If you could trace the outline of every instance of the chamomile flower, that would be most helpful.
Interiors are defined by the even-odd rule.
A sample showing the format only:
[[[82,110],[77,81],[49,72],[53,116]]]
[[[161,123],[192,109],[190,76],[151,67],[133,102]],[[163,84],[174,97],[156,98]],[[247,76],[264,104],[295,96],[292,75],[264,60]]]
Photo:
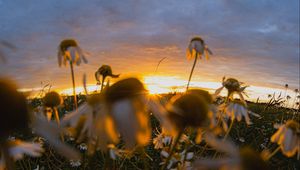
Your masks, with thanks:
[[[178,131],[185,129],[186,127],[190,127],[197,128],[205,126],[205,123],[208,115],[209,109],[209,105],[206,100],[198,95],[190,93],[186,93],[188,94],[174,96],[170,101],[168,105],[167,104],[168,117],[174,126]]]
[[[58,125],[60,124],[60,120],[57,108],[59,106],[63,103],[63,101],[60,95],[56,92],[53,91],[48,93],[44,96],[43,101],[46,110],[50,109],[48,110],[50,111],[46,111],[46,115],[49,122],[51,119],[53,111],[54,113],[55,119]]]
[[[104,91],[105,97],[105,101],[108,108],[109,113],[113,119],[113,123],[114,123],[117,130],[125,141],[125,146],[129,148],[134,148],[135,144],[143,146],[150,142],[151,132],[149,117],[146,106],[146,101],[147,92],[142,83],[138,79],[134,78],[128,78],[119,81],[114,84],[108,88]]]
[[[205,43],[203,39],[200,37],[193,37],[190,42],[186,51],[186,55],[188,59],[194,58],[196,55],[200,57],[201,58],[203,54],[207,60],[208,58],[209,60],[209,54],[212,55],[212,52]]]
[[[222,87],[218,88],[215,93],[214,96],[218,96],[220,94],[224,87],[227,89],[228,93],[228,99],[232,99],[234,94],[238,94],[240,98],[240,100],[246,104],[246,100],[245,102],[243,94],[246,95],[244,91],[245,90],[247,86],[242,86],[243,83],[238,81],[237,79],[231,78],[227,78],[227,80],[224,76],[223,79]]]
[[[66,39],[61,41],[59,46],[58,49],[58,63],[60,67],[62,64],[67,65],[67,62],[74,63],[77,65],[80,65],[82,60],[86,63],[88,62],[86,58],[86,57],[88,54],[81,49],[76,40],[72,39]]]
[[[17,139],[13,141],[11,140],[9,140],[4,142],[0,142],[1,146],[0,147],[0,169],[5,169],[5,167],[10,168],[13,166],[11,161],[15,161],[23,159],[24,155],[27,155],[33,157],[37,157],[41,156],[42,152],[44,151],[41,145],[38,143],[25,142]]]
[[[244,104],[243,102],[237,101],[233,101],[229,103],[225,106],[225,113],[227,116],[227,117],[231,118],[232,121],[236,119],[237,121],[241,121],[243,117],[245,120],[245,121],[248,125],[252,124],[252,123],[248,114],[248,110]]]
[[[108,65],[102,65],[95,73],[95,78],[97,82],[98,85],[102,84],[101,86],[101,90],[102,92],[104,81],[105,83],[105,78],[109,76],[110,77],[114,78],[118,78],[119,77],[119,73],[118,75],[112,73],[112,70],[110,66]],[[102,77],[102,83],[101,83],[99,78],[100,78],[101,75]]]
[[[66,66],[67,64],[67,62],[69,62],[71,71],[72,81],[73,89],[74,101],[74,105],[77,110],[77,100],[75,88],[75,82],[73,65],[74,63],[79,66],[82,60],[86,63],[87,63],[87,59],[84,57],[88,54],[81,49],[75,39],[66,39],[61,41],[59,46],[58,49],[58,63],[60,67],[62,63]]]
[[[298,152],[297,157],[298,160],[300,157],[300,124],[293,120],[290,120],[285,123],[285,124],[280,126],[276,133],[271,137],[271,141],[278,144],[280,146],[282,153],[288,157],[292,157],[293,156]]]
[[[190,73],[186,89],[188,90],[189,86],[192,76],[195,66],[197,62],[198,56],[201,60],[203,54],[204,56],[205,54],[206,59],[210,58],[208,54],[212,55],[212,53],[211,51],[205,43],[203,39],[199,37],[195,37],[193,38],[192,38],[186,51],[186,55],[188,59],[188,60],[194,58],[194,62]]]

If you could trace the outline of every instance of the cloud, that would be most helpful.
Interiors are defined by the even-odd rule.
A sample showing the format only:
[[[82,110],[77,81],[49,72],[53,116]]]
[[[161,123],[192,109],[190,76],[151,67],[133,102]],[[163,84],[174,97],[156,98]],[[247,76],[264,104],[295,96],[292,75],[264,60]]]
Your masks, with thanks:
[[[201,81],[209,80],[217,82],[224,74],[240,78],[244,81],[261,85],[276,86],[287,83],[298,88],[299,78],[299,0],[292,0],[288,2],[267,0],[263,1],[240,0],[230,1],[202,1],[192,0],[188,1],[160,0],[148,1],[128,0],[124,2],[114,0],[108,1],[88,1],[91,3],[84,3],[78,0],[28,1],[16,1],[2,0],[0,4],[0,35],[1,39],[14,43],[18,51],[7,51],[8,64],[1,64],[0,74],[11,76],[18,80],[21,86],[29,88],[39,86],[41,81],[51,81],[56,87],[69,87],[69,68],[58,68],[56,56],[57,45],[64,38],[73,37],[77,39],[82,47],[92,54],[89,60],[89,64],[76,67],[77,82],[81,83],[81,75],[85,72],[91,75],[90,81],[95,70],[103,64],[110,64],[116,72],[124,74],[151,74],[155,68],[158,61],[163,57],[168,57],[161,65],[159,69],[160,74],[181,76],[185,80],[190,69],[192,63],[185,60],[185,49],[190,38],[195,35],[201,35],[206,41],[215,54],[210,61],[200,61],[195,71],[195,79]]]

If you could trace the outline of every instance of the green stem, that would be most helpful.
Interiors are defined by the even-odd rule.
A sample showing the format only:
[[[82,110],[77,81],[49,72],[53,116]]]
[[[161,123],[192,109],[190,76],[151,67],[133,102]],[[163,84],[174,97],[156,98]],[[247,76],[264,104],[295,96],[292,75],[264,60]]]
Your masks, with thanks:
[[[73,64],[71,60],[70,62],[71,74],[72,78],[73,92],[74,98],[74,102],[75,108],[77,111],[77,98],[75,88],[75,82],[74,73]]]
[[[198,53],[196,53],[195,59],[190,73],[188,83],[186,88],[186,92],[188,90],[192,76],[192,75],[194,71],[195,66],[198,58]]]
[[[181,137],[184,131],[185,130],[180,130],[180,132],[179,132],[173,145],[170,150],[169,156],[168,156],[164,165],[162,168],[162,170],[168,169],[167,168],[168,164],[171,159],[174,152],[178,143],[179,143]]]
[[[279,146],[265,159],[268,160],[272,157],[280,150],[280,146]]]

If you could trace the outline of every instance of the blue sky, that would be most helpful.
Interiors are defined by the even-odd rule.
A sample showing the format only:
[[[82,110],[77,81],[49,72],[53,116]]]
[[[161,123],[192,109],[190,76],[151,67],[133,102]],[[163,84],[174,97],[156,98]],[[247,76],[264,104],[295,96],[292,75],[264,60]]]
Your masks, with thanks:
[[[59,68],[57,62],[57,47],[60,41],[65,38],[76,38],[83,49],[90,52],[89,63],[76,67],[76,80],[80,86],[83,73],[87,73],[89,82],[94,83],[93,73],[103,64],[110,64],[115,72],[124,75],[152,75],[158,62],[162,57],[167,57],[160,66],[157,75],[176,76],[181,79],[187,79],[193,62],[185,59],[185,51],[189,41],[194,35],[201,35],[214,53],[209,61],[201,60],[196,67],[193,81],[220,81],[223,76],[235,77],[250,85],[272,87],[281,87],[287,83],[293,88],[299,88],[299,0],[255,0],[217,0],[213,1],[185,0],[127,0],[123,1],[111,0],[104,1],[58,0],[44,1],[34,0],[0,0],[0,39],[13,43],[18,48],[14,51],[1,47],[7,59],[7,63],[0,63],[0,75],[13,77],[23,88],[29,88],[40,87],[41,82],[50,82],[55,88],[66,88],[71,86],[70,72],[68,67]]]

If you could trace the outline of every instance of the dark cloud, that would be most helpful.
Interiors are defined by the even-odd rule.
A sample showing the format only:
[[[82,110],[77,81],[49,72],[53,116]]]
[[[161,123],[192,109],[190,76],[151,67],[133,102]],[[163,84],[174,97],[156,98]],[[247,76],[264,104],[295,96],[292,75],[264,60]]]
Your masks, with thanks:
[[[185,49],[190,38],[195,35],[202,35],[215,54],[210,61],[200,61],[197,66],[195,80],[208,80],[213,81],[220,80],[223,75],[238,77],[244,81],[258,85],[277,86],[287,83],[298,88],[299,77],[299,0],[288,1],[282,0],[277,1],[267,0],[253,1],[249,0],[219,1],[201,1],[195,0],[191,1],[157,0],[152,1],[130,0],[120,2],[116,0],[83,2],[79,0],[27,1],[20,1],[0,0],[0,38],[16,45],[18,51],[4,51],[8,62],[1,65],[0,71],[2,75],[12,76],[18,80],[23,87],[38,87],[41,81],[50,81],[55,87],[69,87],[69,68],[58,68],[56,56],[57,46],[60,40],[69,37],[77,38],[83,48],[91,52],[88,65],[76,66],[77,82],[81,82],[81,75],[85,72],[92,75],[97,68],[103,64],[111,64],[117,73],[130,74],[151,74],[155,69],[156,63],[163,57],[168,57],[160,67],[159,74],[174,75],[186,78],[192,63],[185,60]],[[89,81],[94,81],[91,75]]]

